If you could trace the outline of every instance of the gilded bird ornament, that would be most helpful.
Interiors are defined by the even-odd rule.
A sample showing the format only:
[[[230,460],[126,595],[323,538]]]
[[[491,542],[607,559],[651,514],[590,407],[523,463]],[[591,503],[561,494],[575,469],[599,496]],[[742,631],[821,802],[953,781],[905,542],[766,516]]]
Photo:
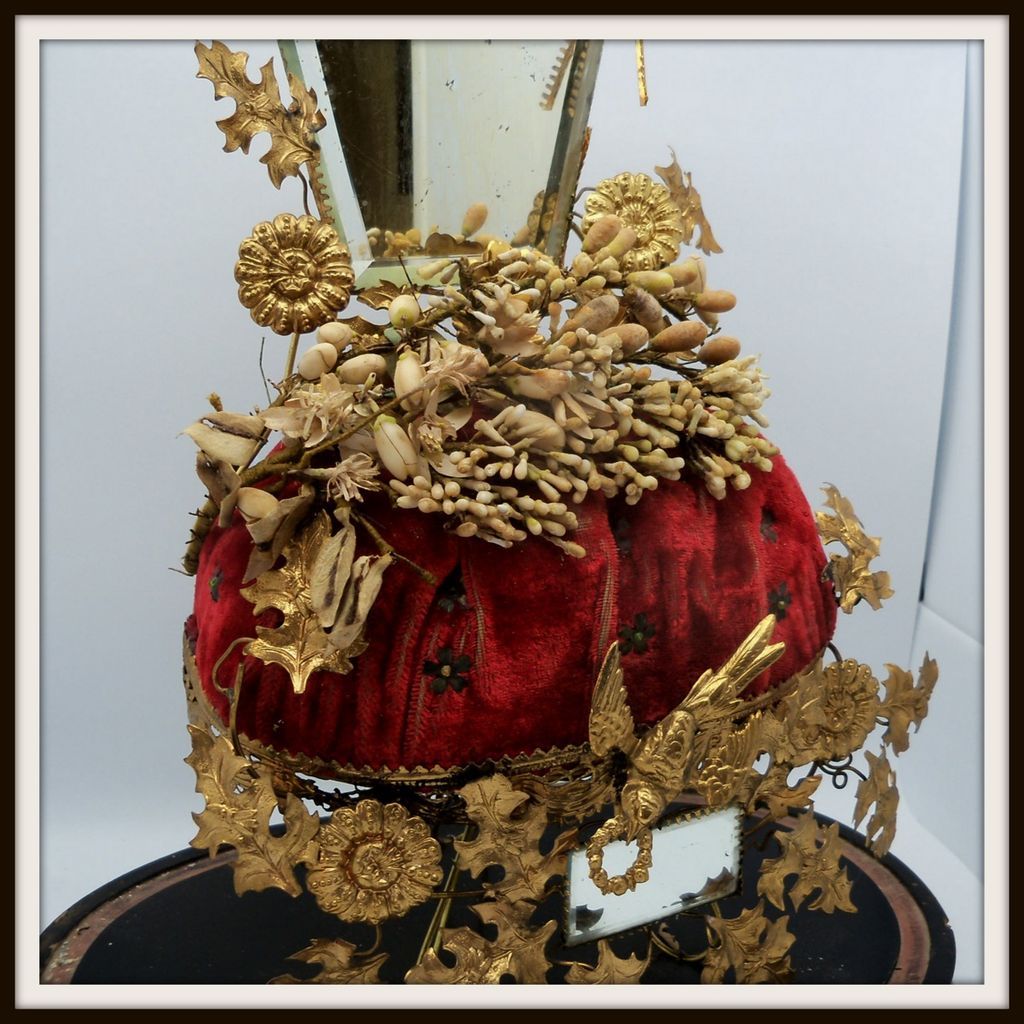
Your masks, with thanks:
[[[587,849],[591,877],[602,892],[625,892],[646,879],[652,842],[651,829],[680,790],[692,755],[696,731],[733,717],[748,704],[739,694],[784,653],[785,643],[769,644],[776,622],[774,615],[768,615],[758,623],[729,659],[717,670],[707,669],[676,708],[639,738],[624,683],[619,644],[613,644],[607,653],[595,685],[589,721],[590,748],[597,757],[608,758],[618,750],[627,762],[627,773],[618,802],[618,813],[596,832]],[[609,879],[602,866],[604,845],[619,838],[639,845],[638,861],[625,874]]]

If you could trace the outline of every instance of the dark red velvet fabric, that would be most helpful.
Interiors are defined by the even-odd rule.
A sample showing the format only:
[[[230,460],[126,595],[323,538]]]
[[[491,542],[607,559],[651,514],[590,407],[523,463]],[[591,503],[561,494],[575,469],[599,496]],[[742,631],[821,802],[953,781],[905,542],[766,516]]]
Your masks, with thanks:
[[[432,586],[400,561],[389,568],[366,630],[369,647],[346,676],[316,673],[302,696],[294,694],[284,669],[247,656],[238,720],[242,733],[278,749],[367,768],[445,767],[586,742],[591,691],[603,656],[614,639],[622,641],[624,672],[636,720],[653,723],[677,704],[704,670],[721,664],[768,610],[780,619],[774,637],[787,643],[785,655],[749,687],[756,694],[802,670],[831,637],[837,608],[831,587],[820,579],[825,559],[808,502],[781,456],[771,474],[752,473],[752,486],[716,502],[697,481],[663,482],[634,507],[593,495],[577,509],[586,559],[572,559],[550,544],[533,539],[505,550],[477,539],[458,539],[443,529],[440,517],[392,509],[381,495],[364,508],[395,548],[444,582]],[[251,604],[239,593],[252,542],[242,522],[212,529],[202,549],[195,599],[196,659],[204,690],[222,717],[228,702],[212,685],[213,665],[235,638],[255,635],[255,624],[276,625],[281,613],[270,610],[254,621]],[[231,685],[244,645],[239,645],[218,671],[220,685]]]

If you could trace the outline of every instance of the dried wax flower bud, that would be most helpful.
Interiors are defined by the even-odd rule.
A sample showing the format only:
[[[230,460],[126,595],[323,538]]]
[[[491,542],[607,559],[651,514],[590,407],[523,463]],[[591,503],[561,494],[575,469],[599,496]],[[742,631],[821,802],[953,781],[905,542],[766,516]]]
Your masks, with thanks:
[[[447,258],[436,260],[421,266],[417,271],[417,277],[424,281],[428,281],[434,277],[442,273],[449,265],[451,261]]]
[[[373,424],[374,438],[381,463],[397,480],[404,480],[415,473],[418,461],[415,449],[407,433],[394,418],[386,415],[379,415]]]
[[[583,328],[590,333],[596,333],[610,326],[619,313],[620,309],[618,299],[613,295],[607,294],[596,297],[577,309],[571,318],[566,322],[561,333],[573,332]]]
[[[709,329],[714,330],[718,325],[719,320],[717,313],[698,308],[697,310],[697,314],[702,321],[706,324]]]
[[[513,394],[527,398],[542,400],[549,399],[563,393],[569,389],[572,381],[570,374],[566,371],[548,368],[525,374],[508,378],[508,385]]]
[[[707,268],[704,259],[699,256],[692,256],[681,262],[677,271],[670,267],[670,272],[679,275],[679,284],[692,292],[703,292],[707,286]]]
[[[670,326],[659,332],[651,341],[651,348],[663,352],[676,352],[693,349],[702,344],[707,336],[707,329],[703,323],[696,321],[681,321]]]
[[[702,361],[710,365],[717,365],[736,358],[740,354],[741,346],[739,340],[735,337],[719,335],[711,339],[700,349],[699,356]]]
[[[277,508],[279,503],[277,498],[263,489],[251,487],[242,487],[238,490],[236,506],[246,523],[252,523],[271,515]]]
[[[604,248],[619,234],[623,227],[621,219],[613,214],[607,214],[597,219],[586,234],[582,244],[583,251],[588,254],[596,252]]]
[[[622,228],[609,244],[602,249],[596,254],[595,259],[599,262],[610,256],[619,259],[632,249],[637,241],[637,234],[633,228],[627,226]]]
[[[574,258],[571,267],[571,274],[579,279],[583,279],[594,269],[595,263],[591,256],[586,252],[582,252]]]
[[[339,352],[350,344],[356,335],[349,326],[337,321],[333,321],[319,327],[317,331],[318,342],[332,344]]]
[[[666,270],[671,276],[676,288],[700,291],[704,284],[698,284],[700,277],[700,266],[695,258],[691,257],[681,263],[669,266]]]
[[[336,373],[343,383],[354,384],[364,384],[372,374],[383,375],[387,368],[387,363],[383,356],[375,353],[368,353],[355,356],[343,362]]]
[[[662,309],[657,299],[648,292],[635,286],[630,285],[623,291],[623,297],[634,318],[652,334],[658,334],[665,325],[665,321]]]
[[[471,205],[466,211],[463,221],[461,232],[463,236],[468,237],[480,230],[486,221],[488,214],[488,207],[483,203],[478,202]]]
[[[319,380],[323,374],[332,370],[337,362],[338,353],[334,345],[325,342],[321,342],[308,349],[300,358],[297,365],[298,374],[308,381]]]
[[[703,291],[695,295],[692,300],[694,305],[699,309],[705,312],[716,313],[726,312],[734,308],[736,304],[736,298],[734,294],[725,290],[714,290],[710,291]]]
[[[635,323],[622,323],[616,326],[607,328],[599,333],[599,339],[618,339],[618,346],[624,355],[628,357],[636,353],[648,343],[650,336],[648,330],[643,325]]]
[[[659,295],[669,291],[675,286],[675,282],[671,274],[666,271],[637,271],[627,274],[626,280],[629,284],[637,286],[654,295]]]
[[[398,358],[393,377],[396,397],[401,399],[413,392],[418,391],[424,381],[425,373],[419,354],[412,350],[405,350]]]
[[[416,297],[408,293],[399,295],[390,302],[389,309],[389,317],[392,324],[395,328],[402,330],[410,328],[420,319],[421,313]]]
[[[604,289],[607,282],[605,277],[601,275],[592,275],[580,283],[579,290],[587,294],[600,292]]]

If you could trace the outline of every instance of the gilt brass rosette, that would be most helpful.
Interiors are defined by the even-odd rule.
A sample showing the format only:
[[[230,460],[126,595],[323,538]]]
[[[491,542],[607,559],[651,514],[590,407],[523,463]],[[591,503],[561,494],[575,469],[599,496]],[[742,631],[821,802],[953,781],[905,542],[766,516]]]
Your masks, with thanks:
[[[354,279],[349,253],[332,226],[307,215],[280,214],[271,221],[256,225],[251,236],[242,242],[235,270],[239,299],[258,325],[271,328],[277,334],[307,333],[330,320],[347,304]]]
[[[637,238],[635,246],[619,260],[623,272],[659,269],[672,263],[678,255],[680,242],[686,234],[682,213],[666,187],[653,181],[648,175],[626,172],[600,182],[586,200],[582,229],[585,234],[602,215],[616,214],[625,226],[634,229]]]
[[[383,805],[372,799],[363,799],[353,808],[342,808],[334,812],[330,821],[320,829],[320,857],[308,876],[308,886],[322,909],[348,921],[364,921],[375,924],[390,917],[399,916],[426,900],[441,880],[440,847],[423,820],[409,815],[399,803]]]

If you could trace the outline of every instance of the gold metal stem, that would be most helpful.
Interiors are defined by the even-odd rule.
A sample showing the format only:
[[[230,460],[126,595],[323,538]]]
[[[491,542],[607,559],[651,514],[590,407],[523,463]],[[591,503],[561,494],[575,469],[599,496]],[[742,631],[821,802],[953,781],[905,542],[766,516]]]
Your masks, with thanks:
[[[441,933],[449,917],[456,880],[460,870],[457,854],[440,889],[436,891],[436,895],[440,897],[432,919],[426,932],[415,964],[420,964],[427,950],[432,949],[436,954],[442,945]],[[471,830],[475,830],[475,826],[471,823],[467,823],[462,832],[460,839],[464,840],[469,838]]]
[[[300,333],[297,329],[293,334],[290,343],[285,370],[284,379],[286,380],[292,376]]]
[[[637,75],[640,105],[645,107],[648,102],[648,96],[645,61],[644,44],[642,40],[636,40],[635,46],[636,52]]]

